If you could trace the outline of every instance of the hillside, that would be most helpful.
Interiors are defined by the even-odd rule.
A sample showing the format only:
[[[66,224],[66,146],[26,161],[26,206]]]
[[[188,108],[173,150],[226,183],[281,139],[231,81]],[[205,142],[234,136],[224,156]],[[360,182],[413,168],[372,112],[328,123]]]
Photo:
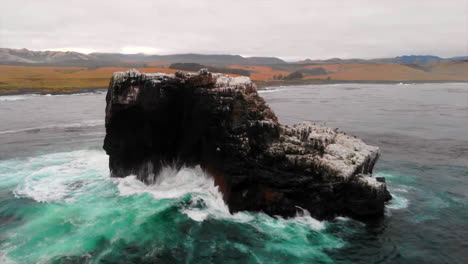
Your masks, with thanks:
[[[392,58],[363,59],[342,59],[336,58],[324,60],[314,60],[308,59],[297,62],[300,64],[323,64],[327,65],[334,64],[356,64],[360,63],[369,64],[435,64],[444,62],[457,61],[467,60],[468,58],[466,56],[447,58],[442,58],[437,56],[427,55],[406,55],[404,56],[399,56]]]
[[[239,55],[215,55],[193,54],[192,53],[188,54],[160,55],[129,54],[109,53],[92,53],[89,55],[102,59],[108,59],[141,62],[150,62],[161,61],[169,63],[194,63],[214,65],[226,65],[235,64],[252,65],[275,64],[287,63],[284,61],[274,57],[243,57]]]
[[[349,64],[309,65],[299,67],[296,65],[288,70],[282,70],[275,67],[234,65],[230,67],[251,70],[251,78],[256,81],[274,81],[276,76],[280,75],[284,76],[294,71],[302,72],[305,76],[304,79],[309,80],[351,81],[417,81],[421,82],[426,81],[468,81],[468,62],[460,61],[454,61],[452,62],[447,62],[424,67],[417,65],[393,64],[365,64],[361,63]]]
[[[273,57],[252,57],[248,58],[237,55],[205,55],[197,54],[159,55],[96,53],[90,54],[83,54],[75,52],[17,50],[13,49],[0,49],[0,94],[28,93],[32,92],[51,93],[74,92],[107,87],[109,78],[114,71],[122,71],[134,68],[146,73],[162,72],[167,73],[173,73],[178,70],[191,71],[196,71],[201,68],[208,68],[214,72],[221,72],[235,76],[241,75],[248,76],[259,85],[280,85],[314,83],[349,82],[439,82],[468,81],[468,62],[462,57],[443,59],[432,56],[408,56],[396,57],[401,62],[414,62],[412,63],[394,63],[395,60],[386,59],[366,60],[357,59],[351,60],[332,59],[323,61],[311,61],[299,63],[288,63]]]

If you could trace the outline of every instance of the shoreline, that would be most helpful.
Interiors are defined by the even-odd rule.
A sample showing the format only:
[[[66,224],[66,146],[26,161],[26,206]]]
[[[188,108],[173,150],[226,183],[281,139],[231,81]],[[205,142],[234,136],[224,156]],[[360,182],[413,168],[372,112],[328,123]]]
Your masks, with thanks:
[[[310,85],[316,85],[339,84],[401,84],[414,84],[447,83],[468,83],[468,79],[467,81],[462,80],[458,81],[436,80],[431,81],[421,80],[400,80],[396,81],[392,80],[334,80],[312,79],[307,80],[303,80],[281,81],[260,81],[254,82],[258,88],[270,87],[287,86]]]
[[[91,93],[95,93],[100,92],[107,91],[108,88],[102,87],[91,87],[89,88],[20,88],[18,89],[0,88],[0,96],[4,96],[25,95],[31,94],[38,95],[63,95],[72,94]]]
[[[436,80],[432,81],[412,80],[392,81],[394,80],[368,80],[370,81],[362,80],[329,80],[314,79],[310,80],[303,80],[281,81],[253,81],[261,91],[268,87],[272,87],[308,85],[346,84],[415,84],[448,83],[468,83],[468,81],[458,81]],[[41,95],[65,95],[70,94],[93,93],[108,91],[106,87],[72,88],[69,87],[65,88],[0,88],[0,96],[8,96],[32,94]]]

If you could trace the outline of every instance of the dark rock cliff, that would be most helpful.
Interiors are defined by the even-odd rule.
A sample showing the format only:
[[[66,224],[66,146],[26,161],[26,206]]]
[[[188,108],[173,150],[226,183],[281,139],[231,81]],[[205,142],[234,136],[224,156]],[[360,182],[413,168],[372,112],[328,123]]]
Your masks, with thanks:
[[[135,70],[114,73],[107,95],[105,149],[109,157],[109,164],[112,177],[123,177],[133,174],[150,185],[156,178],[161,167],[165,165],[182,166],[192,166],[199,165],[212,176],[222,192],[226,202],[232,212],[243,210],[264,212],[271,215],[292,216],[301,208],[308,210],[312,216],[322,219],[342,215],[364,219],[382,216],[384,211],[384,203],[391,198],[383,180],[371,177],[373,167],[379,156],[379,149],[365,144],[361,140],[329,128],[303,123],[290,127],[279,124],[276,116],[257,92],[256,86],[246,77],[235,78],[202,70],[197,74],[178,73],[174,75],[160,74],[143,74]]]

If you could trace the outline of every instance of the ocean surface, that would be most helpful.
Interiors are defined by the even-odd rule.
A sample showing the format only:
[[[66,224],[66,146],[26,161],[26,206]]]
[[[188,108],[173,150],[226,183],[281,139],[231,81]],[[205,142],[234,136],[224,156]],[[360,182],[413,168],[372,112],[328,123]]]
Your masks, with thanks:
[[[51,96],[39,95],[0,96],[0,263],[258,263],[468,263],[468,87],[464,83],[403,85],[361,84],[313,85],[270,88],[260,93],[267,101],[283,123],[291,124],[305,120],[338,128],[382,149],[382,156],[375,168],[375,176],[386,177],[388,186],[394,198],[386,207],[385,217],[375,222],[365,223],[342,217],[329,221],[317,221],[305,211],[290,219],[273,218],[261,213],[242,213],[230,214],[213,182],[198,168],[187,168],[177,171],[166,167],[154,186],[146,186],[131,176],[121,179],[109,178],[108,159],[103,150],[105,93]]]

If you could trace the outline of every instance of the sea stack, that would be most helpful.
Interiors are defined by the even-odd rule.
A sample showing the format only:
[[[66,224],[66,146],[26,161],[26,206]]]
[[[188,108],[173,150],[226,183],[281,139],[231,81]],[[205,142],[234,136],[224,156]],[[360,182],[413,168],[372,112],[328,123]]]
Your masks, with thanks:
[[[126,72],[116,72],[112,77],[106,98],[106,133],[104,148],[109,156],[109,165],[112,177],[124,177],[132,174],[145,183],[153,184],[162,166],[199,166],[214,178],[231,212],[245,211],[261,211],[271,215],[290,217],[296,215],[297,211],[305,209],[313,216],[320,219],[328,219],[338,216],[348,216],[360,219],[370,219],[383,216],[385,202],[391,199],[384,178],[372,178],[372,170],[379,156],[379,148],[365,144],[362,140],[330,128],[304,123],[291,126],[281,125],[273,112],[258,93],[255,85],[246,77],[233,77],[202,70],[198,73],[146,74],[131,70]]]

